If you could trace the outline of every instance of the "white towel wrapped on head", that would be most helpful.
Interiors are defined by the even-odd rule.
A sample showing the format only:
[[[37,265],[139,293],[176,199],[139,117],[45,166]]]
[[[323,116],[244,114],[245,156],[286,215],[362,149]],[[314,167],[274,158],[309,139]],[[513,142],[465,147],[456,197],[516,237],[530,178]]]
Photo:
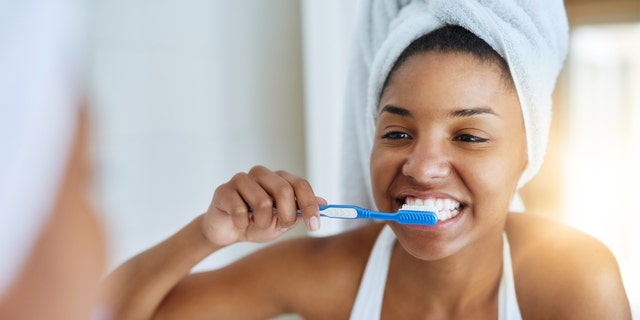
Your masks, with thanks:
[[[374,119],[382,86],[395,61],[408,45],[421,36],[446,25],[458,25],[470,31],[490,45],[508,64],[519,98],[525,125],[528,151],[528,166],[518,182],[518,189],[526,184],[540,170],[546,149],[551,118],[551,95],[568,50],[568,24],[563,2],[559,0],[392,0],[366,0],[362,3],[356,37],[357,45],[351,60],[345,105],[345,133],[348,138],[344,140],[341,163],[341,201],[368,207],[375,207],[371,192],[369,169],[369,160],[375,129]],[[520,209],[513,205],[519,200],[517,196],[511,209]]]

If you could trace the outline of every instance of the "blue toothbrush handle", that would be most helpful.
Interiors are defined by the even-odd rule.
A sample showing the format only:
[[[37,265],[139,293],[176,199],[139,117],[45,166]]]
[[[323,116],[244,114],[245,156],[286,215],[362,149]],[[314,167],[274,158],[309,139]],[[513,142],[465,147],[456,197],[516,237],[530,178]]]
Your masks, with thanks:
[[[437,214],[431,211],[411,210],[402,210],[393,213],[387,212],[381,212],[351,205],[325,205],[319,207],[322,216],[333,218],[356,219],[375,219],[389,221],[394,221],[401,224],[407,224],[431,226],[437,224],[439,218]],[[273,210],[273,214],[277,214],[277,210],[274,206]],[[330,214],[323,212],[325,210],[331,211]],[[298,209],[298,216],[301,216],[301,212]],[[252,213],[253,211],[250,207],[248,212]]]

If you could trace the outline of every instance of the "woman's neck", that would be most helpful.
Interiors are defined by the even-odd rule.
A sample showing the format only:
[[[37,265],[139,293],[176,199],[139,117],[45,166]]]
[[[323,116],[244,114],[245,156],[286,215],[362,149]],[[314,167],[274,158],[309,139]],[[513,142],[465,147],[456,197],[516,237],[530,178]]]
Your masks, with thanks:
[[[420,305],[426,308],[435,307],[445,308],[449,310],[456,310],[475,309],[485,307],[492,307],[497,298],[502,273],[503,255],[503,239],[501,234],[497,236],[488,236],[477,242],[448,257],[435,261],[427,261],[418,259],[410,254],[397,241],[394,247],[389,272],[387,284],[385,299],[390,296],[403,296],[413,300],[421,301]]]

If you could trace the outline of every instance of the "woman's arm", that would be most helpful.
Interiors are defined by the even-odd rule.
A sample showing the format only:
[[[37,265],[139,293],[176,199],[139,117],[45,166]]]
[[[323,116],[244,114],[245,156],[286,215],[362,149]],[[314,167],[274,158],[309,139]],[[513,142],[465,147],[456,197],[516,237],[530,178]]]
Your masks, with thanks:
[[[373,224],[366,227],[352,230],[330,237],[301,237],[278,242],[255,252],[221,269],[202,273],[193,274],[180,281],[165,298],[157,313],[159,319],[263,319],[287,313],[299,314],[306,319],[345,319],[349,316],[369,254],[382,226],[378,224]]]
[[[209,255],[221,248],[208,241],[200,232],[203,216],[199,216],[186,226],[175,234],[161,243],[127,261],[107,277],[104,286],[104,300],[106,300],[106,307],[112,314],[115,319],[150,319],[166,295],[181,279],[185,277],[196,264]]]
[[[234,243],[246,241],[255,242],[267,242],[279,237],[299,221],[304,220],[308,228],[317,230],[319,213],[318,205],[327,202],[316,197],[307,181],[282,171],[274,172],[258,165],[249,172],[237,174],[228,182],[217,188],[208,211],[194,220],[168,239],[131,259],[115,270],[105,281],[105,297],[107,308],[112,311],[116,319],[147,319],[154,316],[167,296],[179,283],[192,281],[199,276],[185,278],[193,267],[204,258],[222,248]],[[217,298],[210,303],[228,306],[238,302],[237,308],[247,308],[243,301],[239,301],[217,293],[224,292],[238,283],[213,280],[218,272],[212,272],[208,276],[211,287],[207,294]],[[297,206],[302,212],[302,218],[297,217]],[[278,208],[277,215],[273,213],[274,204]],[[181,285],[180,290],[191,287]],[[189,295],[183,292],[179,295]],[[248,207],[252,208],[251,214]]]

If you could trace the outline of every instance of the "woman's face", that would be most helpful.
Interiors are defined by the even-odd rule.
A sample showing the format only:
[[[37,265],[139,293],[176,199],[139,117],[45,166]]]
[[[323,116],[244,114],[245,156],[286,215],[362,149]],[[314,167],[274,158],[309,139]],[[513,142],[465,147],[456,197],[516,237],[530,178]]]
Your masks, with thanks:
[[[414,204],[431,199],[442,209],[438,212],[441,218],[437,225],[428,227],[390,223],[402,246],[414,256],[425,260],[442,259],[471,244],[477,244],[484,236],[502,234],[510,202],[520,176],[527,164],[527,157],[525,131],[517,93],[495,63],[481,61],[470,54],[430,52],[409,57],[393,74],[380,100],[371,160],[371,172],[374,197],[379,210],[395,212],[404,204]]]

